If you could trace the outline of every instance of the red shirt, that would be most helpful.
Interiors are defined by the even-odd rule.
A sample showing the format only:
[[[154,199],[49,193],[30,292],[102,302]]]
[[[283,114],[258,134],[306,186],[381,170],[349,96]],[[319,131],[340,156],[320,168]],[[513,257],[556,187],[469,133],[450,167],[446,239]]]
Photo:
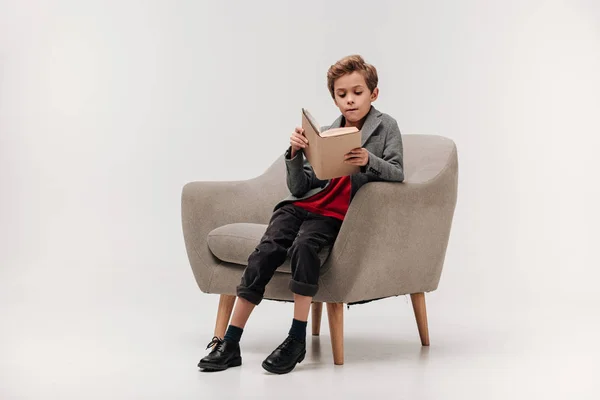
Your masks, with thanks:
[[[310,212],[343,220],[350,204],[351,186],[350,175],[337,178],[333,178],[326,189],[306,199],[293,202],[296,206],[298,206]]]

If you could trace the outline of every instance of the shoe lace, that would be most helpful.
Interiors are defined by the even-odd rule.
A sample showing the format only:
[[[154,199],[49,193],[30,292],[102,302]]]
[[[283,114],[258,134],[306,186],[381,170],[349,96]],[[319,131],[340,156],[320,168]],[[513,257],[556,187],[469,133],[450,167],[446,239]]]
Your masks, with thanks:
[[[214,336],[207,346],[206,349],[216,346],[214,350],[219,350],[224,343],[224,340],[216,336]]]
[[[291,352],[290,347],[287,346],[294,340],[291,336],[288,336],[284,341],[283,343],[278,346],[278,349],[282,351],[281,352],[289,355]]]

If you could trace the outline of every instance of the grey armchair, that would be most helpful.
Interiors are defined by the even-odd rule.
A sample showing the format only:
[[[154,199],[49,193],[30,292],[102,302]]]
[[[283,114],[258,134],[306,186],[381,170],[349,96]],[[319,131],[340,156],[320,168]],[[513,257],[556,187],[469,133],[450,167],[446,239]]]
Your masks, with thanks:
[[[323,301],[326,302],[335,365],[343,363],[343,303],[353,304],[406,294],[410,294],[422,345],[429,346],[429,340],[424,293],[437,289],[442,270],[457,197],[458,165],[456,145],[450,139],[433,135],[403,135],[405,179],[403,183],[385,182],[371,182],[364,185],[355,195],[333,247],[321,250],[322,264],[319,291],[312,301],[312,335],[319,335]],[[283,154],[260,176],[245,181],[213,182],[190,182],[183,187],[181,200],[183,233],[188,257],[196,282],[202,292],[221,294],[214,334],[223,338],[234,305],[236,290],[248,258],[264,234],[275,204],[289,194],[286,184]],[[267,286],[264,299],[294,301],[288,287],[290,267],[288,258]]]

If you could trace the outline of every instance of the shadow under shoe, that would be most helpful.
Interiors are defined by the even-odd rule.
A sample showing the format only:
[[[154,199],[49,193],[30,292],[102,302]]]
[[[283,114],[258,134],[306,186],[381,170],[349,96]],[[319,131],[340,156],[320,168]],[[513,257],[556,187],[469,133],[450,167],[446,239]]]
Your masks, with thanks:
[[[277,347],[262,363],[262,367],[269,372],[277,374],[283,374],[291,372],[295,368],[296,364],[302,362],[306,353],[306,343],[302,342],[290,335],[289,335],[282,344]]]
[[[212,351],[198,363],[198,367],[204,370],[211,371],[221,371],[231,367],[241,366],[242,361],[239,343],[221,339],[215,336],[208,345],[207,348],[214,347]]]

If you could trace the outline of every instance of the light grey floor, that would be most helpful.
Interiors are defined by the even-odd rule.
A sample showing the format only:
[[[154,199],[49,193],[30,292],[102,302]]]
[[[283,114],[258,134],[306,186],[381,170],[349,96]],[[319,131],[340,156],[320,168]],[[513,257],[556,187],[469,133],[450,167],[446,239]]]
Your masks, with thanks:
[[[404,296],[344,309],[346,358],[343,366],[333,366],[326,312],[323,316],[321,337],[308,337],[308,357],[292,373],[282,376],[268,374],[260,366],[261,361],[285,336],[291,320],[291,303],[265,302],[254,312],[243,336],[243,363],[241,367],[217,373],[200,372],[195,366],[211,336],[218,297],[199,292],[186,265],[182,263],[169,271],[155,266],[133,264],[122,270],[48,265],[44,268],[5,268],[1,270],[0,292],[2,323],[0,334],[0,394],[2,399],[187,399],[231,398],[292,399],[321,398],[382,398],[388,394],[395,398],[428,399],[460,398],[465,399],[598,398],[600,391],[597,383],[600,328],[596,318],[597,308],[591,298],[565,298],[555,295],[538,298],[525,296],[521,304],[511,292],[495,303],[441,287],[427,296],[431,339],[430,348],[421,348],[409,298]]]

